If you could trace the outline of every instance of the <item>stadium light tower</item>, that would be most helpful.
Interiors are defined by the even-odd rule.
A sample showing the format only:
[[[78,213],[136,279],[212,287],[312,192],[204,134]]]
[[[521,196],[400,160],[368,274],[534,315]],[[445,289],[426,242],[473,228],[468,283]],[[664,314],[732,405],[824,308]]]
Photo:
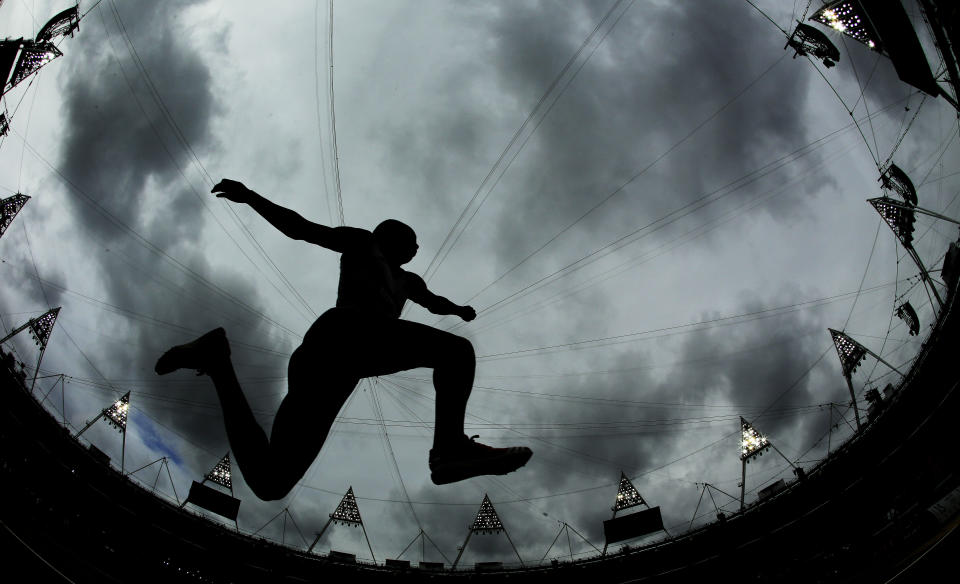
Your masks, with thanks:
[[[879,181],[884,192],[883,196],[867,200],[881,216],[891,229],[918,267],[928,295],[932,293],[936,299],[939,309],[942,310],[944,303],[927,270],[912,244],[915,219],[918,213],[960,225],[960,221],[933,211],[919,207],[916,190],[908,175],[892,162],[881,174]],[[891,193],[903,201],[889,196],[885,193]]]
[[[39,349],[39,353],[32,381],[30,387],[31,395],[36,382],[42,360],[51,334],[61,307],[57,307],[48,311],[39,317],[32,319],[12,331],[2,339],[0,339],[0,344],[2,344],[24,330],[29,330],[30,334]]]
[[[828,329],[836,348],[841,364],[843,375],[847,383],[853,405],[858,433],[862,428],[855,393],[852,382],[852,374],[868,354],[902,376],[902,372],[875,353],[871,351],[844,333],[833,329]]]
[[[491,502],[487,494],[485,494],[479,510],[472,524],[470,525],[467,536],[462,546],[460,546],[458,554],[452,566],[455,569],[471,537],[474,533],[487,534],[498,534],[502,531],[505,534],[519,561],[523,566],[523,561],[517,549],[500,519]]]
[[[7,198],[0,200],[0,238],[4,234],[6,230],[23,207],[31,197],[18,193]]]
[[[870,20],[866,15],[859,3],[855,0],[837,0],[839,1],[828,2],[815,13],[810,20],[818,22],[846,35],[876,51],[881,52],[882,48],[879,42],[879,37]]]
[[[306,552],[311,553],[313,549],[320,540],[323,534],[331,524],[340,525],[348,525],[354,527],[360,527],[362,530],[372,557],[375,563],[375,556],[360,513],[352,487],[351,485],[334,512],[329,515],[328,521],[316,536],[313,542]]]
[[[890,59],[900,79],[904,82],[930,95],[944,97],[954,108],[958,108],[957,99],[942,88],[933,73],[912,23],[900,0],[828,0],[812,15],[810,19],[862,44],[871,50],[882,54]],[[927,18],[928,24],[936,36],[939,51],[955,88],[957,80],[956,66],[941,23],[941,15],[933,6],[931,0],[919,0]]]
[[[609,520],[604,521],[604,528],[605,544],[601,554],[605,555],[609,544],[649,534],[661,530],[665,531],[659,506],[651,508],[622,470],[617,493],[612,509],[613,515]],[[647,509],[617,518],[617,512],[642,505],[648,508]]]
[[[82,434],[100,419],[104,419],[121,433],[122,437],[121,466],[121,475],[124,471],[125,447],[126,432],[129,410],[130,393],[129,391],[118,400],[108,407],[104,409],[92,420],[87,423],[85,427],[76,434],[75,438],[79,438]]]
[[[54,44],[48,41],[39,42],[30,40],[19,39],[0,41],[0,72],[9,72],[9,64],[19,54],[12,74],[5,82],[2,93],[4,95],[40,69],[63,54]]]
[[[944,303],[926,268],[913,245],[913,233],[915,229],[916,214],[919,213],[931,216],[954,223],[960,224],[960,222],[949,217],[899,201],[889,197],[884,196],[866,200],[878,213],[894,233],[907,253],[918,267],[922,279],[929,294],[932,293],[938,309],[943,310]]]
[[[77,5],[55,14],[41,29],[34,40],[20,39],[0,41],[0,74],[2,74],[2,94],[5,94],[50,62],[63,55],[54,42],[68,35],[72,37],[74,32],[78,30],[80,17]],[[10,75],[11,67],[14,72]]]
[[[763,455],[763,452],[771,448],[787,461],[797,475],[802,475],[797,466],[773,445],[766,436],[762,435],[753,425],[741,416],[740,421],[741,434],[740,449],[740,459],[742,463],[742,472],[740,506],[741,512],[744,508],[745,502],[746,466],[752,459]]]
[[[234,521],[238,532],[239,528],[237,521],[238,512],[241,501],[234,497],[234,492],[232,486],[232,471],[229,450],[204,477],[201,482],[193,481],[187,497],[179,507],[183,508],[190,503]],[[229,495],[205,485],[208,481],[230,490]]]

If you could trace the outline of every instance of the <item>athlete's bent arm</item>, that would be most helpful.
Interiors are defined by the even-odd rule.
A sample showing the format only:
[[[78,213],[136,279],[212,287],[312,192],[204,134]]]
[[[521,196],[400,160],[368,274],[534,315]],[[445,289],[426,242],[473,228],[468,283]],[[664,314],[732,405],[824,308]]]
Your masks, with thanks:
[[[428,290],[424,281],[418,276],[411,274],[413,281],[409,295],[409,299],[424,307],[432,313],[440,315],[453,315],[458,316],[465,321],[472,321],[476,316],[476,312],[472,307],[458,305],[444,297],[435,294]]]
[[[307,220],[296,212],[273,203],[247,187],[238,181],[224,179],[211,189],[217,196],[238,203],[247,204],[282,233],[293,239],[306,241],[341,253],[369,232],[360,229],[344,227],[333,228]]]

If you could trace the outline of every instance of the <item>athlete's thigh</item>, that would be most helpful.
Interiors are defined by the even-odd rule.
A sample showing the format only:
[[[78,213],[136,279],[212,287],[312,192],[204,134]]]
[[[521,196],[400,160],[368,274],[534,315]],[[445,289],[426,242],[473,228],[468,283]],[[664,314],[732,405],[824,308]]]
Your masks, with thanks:
[[[291,473],[301,476],[315,459],[325,441],[331,427],[343,405],[352,392],[358,380],[355,376],[339,374],[329,368],[330,363],[318,357],[306,344],[295,351],[288,366],[288,392],[281,404],[274,419],[270,442],[271,454],[278,459],[278,467],[289,468]]]
[[[420,367],[434,368],[447,362],[455,351],[461,350],[470,344],[461,337],[423,324],[399,319],[385,319],[371,325],[369,333],[364,342],[359,344],[361,358],[357,360],[360,377],[377,376]]]

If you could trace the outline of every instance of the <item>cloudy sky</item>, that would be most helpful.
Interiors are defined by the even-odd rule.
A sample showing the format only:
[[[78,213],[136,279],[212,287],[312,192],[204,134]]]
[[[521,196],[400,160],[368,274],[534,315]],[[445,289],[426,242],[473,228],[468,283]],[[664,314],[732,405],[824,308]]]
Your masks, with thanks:
[[[164,497],[182,496],[229,448],[213,386],[188,372],[158,379],[152,366],[164,349],[220,325],[228,329],[239,378],[266,429],[285,391],[286,361],[313,320],[335,302],[339,258],[331,251],[286,239],[250,210],[211,197],[212,183],[228,176],[322,224],[345,224],[369,229],[390,216],[414,226],[422,248],[408,269],[424,275],[433,291],[476,308],[480,317],[465,325],[411,306],[403,316],[469,337],[480,358],[466,429],[491,445],[527,444],[535,451],[531,462],[516,474],[433,486],[426,463],[432,438],[433,396],[429,370],[413,370],[359,384],[314,466],[286,500],[259,502],[236,472],[240,529],[296,545],[308,544],[352,485],[377,558],[396,557],[422,528],[451,561],[487,493],[526,563],[539,561],[565,522],[599,547],[622,470],[675,534],[714,518],[708,497],[694,516],[704,483],[739,496],[738,417],[749,418],[792,462],[809,468],[852,432],[849,396],[826,328],[843,329],[902,370],[908,368],[933,315],[915,266],[864,199],[879,195],[877,164],[893,160],[917,183],[922,207],[960,216],[956,114],[943,100],[925,97],[898,81],[889,61],[833,34],[842,59],[832,70],[783,50],[786,30],[802,15],[804,2],[756,2],[769,19],[742,0],[701,2],[365,1],[335,3],[331,57],[329,3],[111,0],[83,1],[80,32],[58,43],[64,55],[3,98],[13,126],[0,147],[0,197],[22,192],[33,197],[0,241],[0,314],[5,332],[54,306],[63,306],[40,375],[66,374],[65,395],[52,377],[36,385],[51,411],[77,430],[127,390],[132,396],[124,467],[130,471],[167,456],[174,484],[156,464],[132,475]],[[0,7],[1,35],[29,38],[68,1],[9,0]],[[928,267],[937,270],[956,226],[920,217],[915,246]],[[772,452],[747,468],[748,502],[766,485],[792,476],[787,461]],[[517,559],[504,537],[472,537],[461,562]],[[330,529],[317,547],[370,556],[359,530]],[[870,358],[854,377],[862,412],[864,388],[897,381],[897,375]],[[100,422],[82,436],[120,462],[120,438]],[[922,338],[911,337],[892,310],[908,299],[921,315]],[[26,337],[13,342],[19,358],[33,368],[37,352]],[[717,503],[732,512],[740,503],[715,492]],[[574,534],[573,553],[596,553]],[[444,560],[428,542],[425,560]],[[420,560],[419,542],[403,558]],[[564,542],[549,557],[570,553]]]

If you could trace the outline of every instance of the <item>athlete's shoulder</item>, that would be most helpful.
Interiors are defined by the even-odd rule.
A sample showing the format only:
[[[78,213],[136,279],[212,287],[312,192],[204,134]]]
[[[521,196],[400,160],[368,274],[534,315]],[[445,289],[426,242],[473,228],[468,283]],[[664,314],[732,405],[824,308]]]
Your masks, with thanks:
[[[340,226],[332,228],[332,238],[336,243],[336,249],[342,253],[370,253],[374,245],[374,240],[373,233],[365,229],[345,226]]]
[[[415,273],[404,270],[401,268],[399,271],[401,277],[406,285],[408,290],[426,290],[426,284],[422,277]]]

